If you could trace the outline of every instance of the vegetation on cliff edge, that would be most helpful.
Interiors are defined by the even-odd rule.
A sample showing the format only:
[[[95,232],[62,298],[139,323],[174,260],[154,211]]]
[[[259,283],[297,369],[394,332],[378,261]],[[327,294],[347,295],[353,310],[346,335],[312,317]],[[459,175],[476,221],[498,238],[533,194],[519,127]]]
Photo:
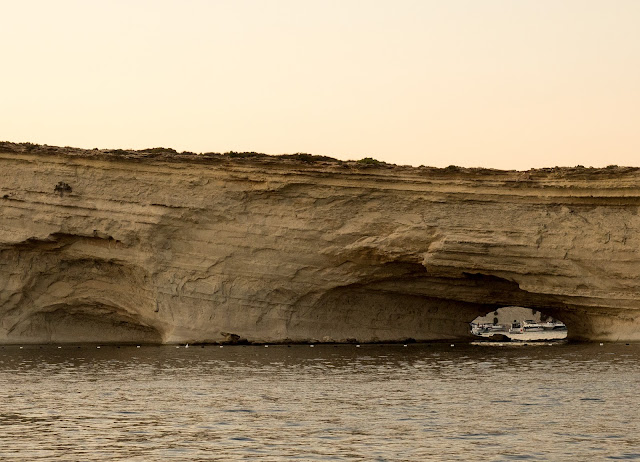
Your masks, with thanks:
[[[329,156],[301,153],[274,155],[255,152],[241,152],[231,151],[224,153],[209,152],[201,153],[196,153],[188,151],[179,152],[173,148],[159,147],[147,148],[139,150],[129,149],[101,149],[95,148],[91,150],[71,147],[67,146],[63,147],[36,144],[28,142],[18,143],[0,141],[0,151],[19,153],[33,153],[38,152],[52,154],[85,156],[100,155],[109,155],[132,159],[156,158],[177,160],[190,158],[215,159],[221,160],[226,158],[233,159],[262,160],[266,161],[277,160],[300,162],[309,164],[318,163],[330,163],[350,168],[382,168],[386,169],[395,168],[411,168],[421,172],[445,173],[449,175],[490,175],[508,172],[503,170],[486,168],[471,168],[452,165],[444,168],[429,167],[422,165],[418,167],[402,166],[391,164],[369,157],[354,161],[343,161]],[[545,176],[617,175],[628,174],[639,171],[640,167],[628,167],[612,165],[603,168],[589,167],[578,165],[574,167],[557,167],[540,168],[519,172],[526,175],[526,179],[532,179],[536,177]]]

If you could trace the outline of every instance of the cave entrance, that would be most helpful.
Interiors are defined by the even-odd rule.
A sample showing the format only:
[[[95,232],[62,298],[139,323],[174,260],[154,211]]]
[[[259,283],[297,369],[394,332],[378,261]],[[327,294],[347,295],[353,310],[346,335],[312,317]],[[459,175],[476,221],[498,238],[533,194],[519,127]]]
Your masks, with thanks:
[[[561,321],[538,310],[515,306],[509,306],[500,308],[483,316],[479,316],[470,323],[470,331],[474,336],[486,338],[499,338],[508,337],[513,341],[530,341],[561,340],[566,339],[568,332],[566,325]]]
[[[159,331],[123,309],[94,301],[90,304],[82,303],[69,303],[53,305],[27,315],[10,328],[6,338],[11,341],[23,343],[37,343],[41,344],[56,343],[144,343],[151,344],[162,343],[162,337]]]

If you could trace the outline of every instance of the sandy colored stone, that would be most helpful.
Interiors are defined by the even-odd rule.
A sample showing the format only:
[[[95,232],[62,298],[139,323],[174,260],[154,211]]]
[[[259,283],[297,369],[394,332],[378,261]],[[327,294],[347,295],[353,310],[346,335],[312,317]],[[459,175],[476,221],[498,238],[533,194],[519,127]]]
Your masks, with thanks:
[[[168,154],[114,153],[0,143],[0,342],[75,342],[79,341],[194,342],[373,341],[466,339],[470,320],[504,306],[527,306],[566,322],[570,338],[603,341],[640,340],[640,170],[632,168],[535,170],[524,172],[471,169],[418,168],[325,161],[307,162],[273,157],[239,158]]]

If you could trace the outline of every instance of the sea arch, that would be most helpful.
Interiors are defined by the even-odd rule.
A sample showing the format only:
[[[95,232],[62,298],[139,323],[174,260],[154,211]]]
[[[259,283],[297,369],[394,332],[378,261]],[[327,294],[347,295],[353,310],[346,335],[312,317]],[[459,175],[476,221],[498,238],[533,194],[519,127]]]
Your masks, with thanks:
[[[614,315],[611,310],[570,302],[555,294],[534,293],[521,289],[516,282],[491,275],[468,273],[459,278],[430,276],[424,271],[403,276],[339,286],[324,293],[309,308],[296,310],[289,325],[295,330],[294,336],[341,341],[356,339],[360,341],[402,341],[406,340],[427,341],[468,341],[474,338],[469,331],[469,325],[475,318],[504,307],[517,306],[537,310],[565,323],[569,331],[568,339],[574,341],[616,340],[620,336],[627,338],[634,335],[634,318],[625,318],[623,309]]]

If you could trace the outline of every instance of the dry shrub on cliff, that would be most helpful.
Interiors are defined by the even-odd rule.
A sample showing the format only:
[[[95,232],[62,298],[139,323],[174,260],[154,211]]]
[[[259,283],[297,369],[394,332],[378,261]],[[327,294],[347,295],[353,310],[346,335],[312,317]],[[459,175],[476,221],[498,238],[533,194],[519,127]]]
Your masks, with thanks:
[[[29,152],[39,148],[39,145],[37,144],[26,142],[27,143],[22,143],[22,146],[24,146],[25,150]]]
[[[143,153],[156,154],[177,154],[177,151],[172,148],[156,147],[154,148],[148,148],[137,151]]]
[[[121,149],[115,149],[107,151],[108,154],[123,155],[127,155],[131,154],[129,151]]]
[[[65,193],[70,193],[72,192],[72,188],[70,185],[66,183],[61,181],[54,187],[54,191],[55,193],[60,195],[60,197],[63,197]]]
[[[40,148],[40,145],[33,143],[28,142],[22,143],[15,143],[7,141],[0,141],[0,149],[4,151],[11,152],[21,152],[23,151],[30,152],[39,148]]]
[[[253,152],[240,152],[230,151],[225,153],[225,155],[234,158],[249,158],[266,157],[267,155],[268,154]]]
[[[312,163],[317,162],[339,162],[339,160],[328,156],[316,155],[305,153],[297,153],[293,154],[287,154],[279,155],[278,158],[298,160],[299,161]]]
[[[386,163],[370,157],[366,157],[357,161],[358,164],[367,165],[383,165]]]

